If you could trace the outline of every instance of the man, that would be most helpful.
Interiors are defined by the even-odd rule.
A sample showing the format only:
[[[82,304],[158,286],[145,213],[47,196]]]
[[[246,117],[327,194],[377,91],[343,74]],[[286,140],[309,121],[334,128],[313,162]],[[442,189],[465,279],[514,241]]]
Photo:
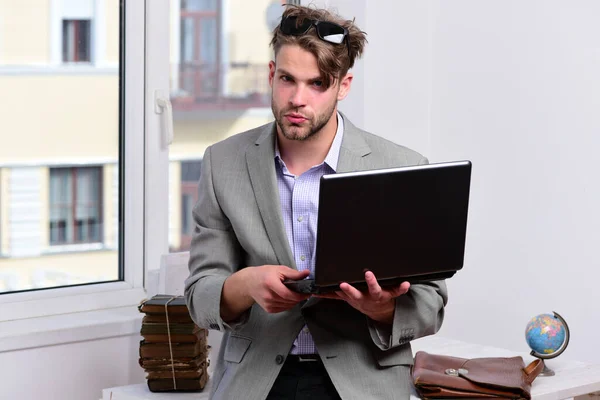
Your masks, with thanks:
[[[272,89],[272,106],[275,122],[229,138],[208,148],[204,156],[198,202],[193,211],[196,227],[192,242],[185,294],[192,317],[199,326],[224,332],[212,380],[211,399],[393,399],[408,398],[410,391],[411,340],[437,332],[442,323],[447,296],[444,281],[410,285],[406,282],[397,287],[381,289],[371,271],[364,274],[369,290],[361,292],[343,282],[338,292],[320,297],[291,292],[282,282],[287,279],[298,280],[313,274],[318,203],[319,178],[327,173],[421,164],[428,162],[420,154],[358,129],[337,110],[337,102],[347,97],[353,77],[348,71],[363,51],[366,36],[354,24],[324,10],[289,6],[283,13],[281,25],[275,30],[272,42],[275,56],[269,67],[269,83]]]

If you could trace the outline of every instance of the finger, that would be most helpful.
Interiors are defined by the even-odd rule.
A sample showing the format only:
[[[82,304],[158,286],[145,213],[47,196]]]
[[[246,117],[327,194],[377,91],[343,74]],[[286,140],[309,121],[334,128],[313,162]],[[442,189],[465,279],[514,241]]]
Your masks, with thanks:
[[[367,271],[365,274],[365,278],[370,296],[375,300],[379,300],[382,298],[383,292],[383,291],[380,285],[379,285],[375,276],[371,271]]]
[[[407,293],[410,288],[410,283],[408,282],[403,282],[402,284],[395,288],[390,291],[391,296],[394,297],[398,297]]]
[[[283,298],[275,293],[271,292],[264,300],[269,306],[278,307],[292,307],[299,302]]]
[[[352,302],[353,300],[344,292],[340,290],[341,291],[338,291],[334,292],[338,295],[339,299],[348,302]]]
[[[281,265],[280,271],[281,277],[282,275],[282,280],[288,279],[293,280],[300,280],[305,278],[310,274],[310,270],[305,270],[299,271],[288,267],[282,266]]]
[[[340,288],[344,294],[350,298],[351,300],[358,301],[362,300],[364,296],[361,292],[349,284],[344,282],[340,284]]]
[[[305,300],[310,297],[310,294],[299,293],[291,290],[289,288],[279,281],[276,281],[270,288],[271,292],[276,296],[277,296],[280,301],[290,304],[295,304],[301,301]]]

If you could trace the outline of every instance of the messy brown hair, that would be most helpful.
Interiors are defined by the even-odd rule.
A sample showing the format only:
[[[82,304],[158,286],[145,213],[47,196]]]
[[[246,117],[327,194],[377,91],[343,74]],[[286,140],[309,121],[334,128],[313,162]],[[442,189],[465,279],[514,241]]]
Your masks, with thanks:
[[[346,75],[349,69],[353,67],[355,60],[361,57],[366,43],[366,33],[362,31],[355,25],[353,20],[346,20],[329,10],[292,5],[288,5],[283,13],[282,18],[295,16],[299,25],[306,18],[317,21],[323,21],[335,23],[347,29],[349,33],[346,40],[339,44],[331,43],[320,39],[313,26],[305,34],[298,36],[286,35],[281,32],[279,24],[274,30],[272,39],[270,44],[273,48],[276,57],[283,45],[297,45],[311,53],[316,57],[324,87],[327,88]]]

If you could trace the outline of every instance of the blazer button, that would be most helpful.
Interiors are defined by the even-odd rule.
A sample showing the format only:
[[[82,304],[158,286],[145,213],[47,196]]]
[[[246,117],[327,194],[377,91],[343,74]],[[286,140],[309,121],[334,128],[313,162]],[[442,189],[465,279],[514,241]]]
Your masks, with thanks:
[[[277,355],[275,360],[278,365],[282,364],[284,361],[284,356],[281,355]]]

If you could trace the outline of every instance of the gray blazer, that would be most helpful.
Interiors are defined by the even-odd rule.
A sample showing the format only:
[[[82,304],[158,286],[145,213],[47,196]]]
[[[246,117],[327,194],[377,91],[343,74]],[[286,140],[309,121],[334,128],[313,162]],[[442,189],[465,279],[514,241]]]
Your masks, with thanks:
[[[228,138],[210,147],[205,152],[200,180],[199,199],[193,211],[196,226],[192,241],[189,262],[190,275],[185,283],[185,294],[192,317],[199,326],[224,332],[212,379],[211,399],[265,399],[277,376],[294,340],[305,323],[309,328],[324,364],[341,398],[345,400],[390,399],[410,398],[410,366],[413,361],[410,340],[438,332],[442,322],[448,295],[444,281],[412,285],[408,293],[398,298],[389,343],[383,343],[369,318],[342,301],[314,298],[285,312],[270,315],[256,304],[235,323],[227,324],[220,317],[220,303],[222,286],[227,277],[241,268],[269,264],[283,265],[296,268],[281,215],[274,159],[275,124],[271,123]],[[427,163],[427,159],[413,151],[356,128],[344,115],[345,130],[338,163],[338,172],[362,170]]]

